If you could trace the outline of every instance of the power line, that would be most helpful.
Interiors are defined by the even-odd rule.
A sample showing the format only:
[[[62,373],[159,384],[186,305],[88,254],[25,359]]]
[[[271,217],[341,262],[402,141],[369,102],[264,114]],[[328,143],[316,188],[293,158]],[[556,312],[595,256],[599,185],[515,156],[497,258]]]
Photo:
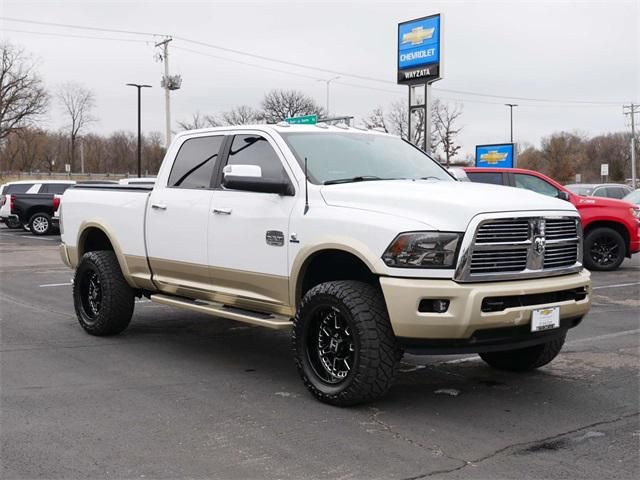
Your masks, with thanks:
[[[39,21],[0,16],[0,20],[22,23],[41,25],[51,26],[75,29],[89,30],[105,32],[149,36],[168,36],[166,35],[157,33],[115,29],[97,27],[93,27],[71,24],[56,23],[52,22]]]
[[[177,40],[227,52],[275,63],[337,75],[373,82],[396,85],[395,82],[379,78],[319,67],[257,54],[179,36],[172,37]],[[567,100],[501,95],[482,93],[460,90],[434,87],[435,90],[449,93],[506,100],[514,100],[546,103],[569,104],[598,105],[618,105],[623,102],[577,100],[573,99]],[[0,16],[0,20],[77,29],[148,36],[169,36],[165,34],[157,33],[84,26],[79,25],[37,21]]]
[[[12,32],[29,34],[38,35],[60,37],[77,38],[97,40],[118,41],[124,42],[145,43],[149,43],[152,41],[133,39],[129,39],[110,37],[100,37],[85,35],[66,34],[62,33],[46,32],[40,32],[23,30],[15,29],[3,28],[1,32]]]

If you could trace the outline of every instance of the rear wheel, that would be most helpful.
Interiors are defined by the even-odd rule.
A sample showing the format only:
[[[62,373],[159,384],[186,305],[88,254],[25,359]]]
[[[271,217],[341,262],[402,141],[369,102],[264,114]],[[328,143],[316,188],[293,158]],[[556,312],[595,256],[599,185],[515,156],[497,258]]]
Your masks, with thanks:
[[[589,232],[584,241],[584,264],[588,269],[598,271],[609,271],[617,269],[624,260],[626,253],[626,249],[624,240],[620,234],[616,230],[606,227],[599,227]]]
[[[362,282],[352,281],[335,281],[321,284],[313,288],[304,296],[295,318],[292,338],[296,365],[306,387],[319,401],[340,406],[346,406],[371,401],[383,395],[394,382],[401,353],[391,327],[382,293],[375,287]]]
[[[542,344],[524,348],[512,350],[493,352],[479,353],[480,357],[488,364],[492,367],[500,370],[515,371],[528,371],[536,369],[549,363],[558,355],[562,348],[565,340],[565,335]]]
[[[44,213],[36,213],[30,218],[29,223],[29,229],[31,233],[37,236],[45,235],[49,233],[52,229],[52,225],[51,218],[48,214]]]
[[[95,251],[86,253],[82,258],[76,270],[73,288],[74,306],[79,323],[88,333],[98,336],[114,335],[122,332],[128,327],[134,310],[134,291],[127,283],[123,276],[114,252],[110,251]]]
[[[8,228],[12,229],[16,229],[20,227],[21,226],[20,222],[17,218],[13,217],[9,217],[5,220],[5,224]]]

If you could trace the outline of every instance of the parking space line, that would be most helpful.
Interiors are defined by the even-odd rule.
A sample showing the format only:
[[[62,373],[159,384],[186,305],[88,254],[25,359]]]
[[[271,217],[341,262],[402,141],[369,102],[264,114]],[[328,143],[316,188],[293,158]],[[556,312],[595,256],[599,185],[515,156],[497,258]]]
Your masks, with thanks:
[[[605,285],[592,287],[593,291],[594,290],[609,288],[624,287],[629,286],[640,285],[640,282],[634,282],[630,283],[617,284],[609,285]]]
[[[61,283],[47,284],[39,285],[40,288],[49,287],[67,286],[71,286],[73,284],[70,282],[64,282],[66,283]]]

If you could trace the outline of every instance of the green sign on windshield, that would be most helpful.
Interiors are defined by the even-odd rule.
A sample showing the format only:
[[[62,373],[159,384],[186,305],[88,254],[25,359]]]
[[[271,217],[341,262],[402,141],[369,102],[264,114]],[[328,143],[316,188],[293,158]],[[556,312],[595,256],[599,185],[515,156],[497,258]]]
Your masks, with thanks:
[[[288,118],[284,120],[290,124],[307,124],[311,125],[317,123],[317,115],[313,114],[315,115],[308,115]]]

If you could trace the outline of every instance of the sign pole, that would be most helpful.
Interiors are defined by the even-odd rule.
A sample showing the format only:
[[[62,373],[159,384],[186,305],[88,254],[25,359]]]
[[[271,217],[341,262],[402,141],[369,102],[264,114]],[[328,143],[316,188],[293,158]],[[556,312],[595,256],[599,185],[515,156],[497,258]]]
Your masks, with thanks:
[[[425,83],[425,95],[424,126],[424,138],[425,146],[424,150],[427,154],[431,154],[431,109],[432,105],[431,96],[431,83]]]

